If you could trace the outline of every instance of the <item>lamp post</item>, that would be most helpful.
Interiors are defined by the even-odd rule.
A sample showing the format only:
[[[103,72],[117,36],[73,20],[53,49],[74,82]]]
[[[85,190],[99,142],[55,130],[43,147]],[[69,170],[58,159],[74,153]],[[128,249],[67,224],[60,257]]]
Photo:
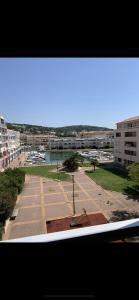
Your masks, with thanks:
[[[58,172],[58,160],[57,162],[57,174]]]
[[[74,175],[72,175],[73,187],[73,216],[75,216],[75,207],[74,194]]]

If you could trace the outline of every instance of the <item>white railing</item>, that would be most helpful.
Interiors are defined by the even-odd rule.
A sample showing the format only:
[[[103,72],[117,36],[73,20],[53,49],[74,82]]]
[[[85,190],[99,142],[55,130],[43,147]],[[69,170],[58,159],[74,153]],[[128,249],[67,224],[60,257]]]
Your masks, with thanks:
[[[12,242],[20,243],[40,242],[44,242],[46,243],[58,241],[84,237],[89,236],[91,242],[91,237],[93,241],[93,236],[96,236],[100,234],[110,233],[112,234],[121,230],[130,229],[131,229],[135,228],[138,233],[135,235],[139,235],[139,218],[135,219],[133,219],[129,220],[116,222],[105,224],[93,226],[83,227],[85,228],[72,229],[64,231],[57,232],[32,236],[21,238],[14,239],[2,241],[3,242]]]

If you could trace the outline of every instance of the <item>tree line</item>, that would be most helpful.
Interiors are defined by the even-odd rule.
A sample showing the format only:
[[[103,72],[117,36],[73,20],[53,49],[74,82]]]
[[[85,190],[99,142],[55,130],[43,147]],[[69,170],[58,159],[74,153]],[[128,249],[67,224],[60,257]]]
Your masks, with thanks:
[[[7,123],[7,128],[15,130],[20,131],[20,133],[24,133],[28,132],[31,134],[36,134],[39,132],[41,133],[39,134],[44,134],[48,133],[52,131],[55,131],[57,136],[77,136],[73,133],[75,132],[79,133],[80,132],[83,130],[88,131],[105,131],[114,130],[112,129],[111,129],[103,127],[88,125],[75,125],[59,127],[49,127],[37,125],[23,124],[21,124]]]

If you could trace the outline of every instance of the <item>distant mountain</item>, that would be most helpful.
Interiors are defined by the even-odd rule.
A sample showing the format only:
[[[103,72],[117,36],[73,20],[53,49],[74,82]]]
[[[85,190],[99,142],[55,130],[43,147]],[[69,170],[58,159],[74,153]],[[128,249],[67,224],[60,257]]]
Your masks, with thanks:
[[[76,125],[60,127],[47,127],[38,125],[22,124],[11,123],[7,123],[8,130],[9,129],[11,129],[16,130],[21,132],[19,133],[37,134],[45,134],[53,131],[56,132],[56,135],[61,136],[74,136],[74,132],[80,133],[82,130],[89,131],[105,131],[114,130],[109,128],[96,126],[86,125]]]

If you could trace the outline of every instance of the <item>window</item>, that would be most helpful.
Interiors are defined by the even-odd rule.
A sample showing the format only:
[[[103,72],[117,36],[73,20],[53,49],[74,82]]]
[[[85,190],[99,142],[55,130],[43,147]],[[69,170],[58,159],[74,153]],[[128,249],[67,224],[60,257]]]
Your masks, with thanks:
[[[117,124],[117,129],[122,129],[122,125],[121,124]]]
[[[137,145],[137,143],[135,142],[125,142],[125,146],[132,147],[136,147]]]
[[[118,158],[118,162],[122,162],[122,159],[120,158]]]
[[[125,154],[130,155],[136,156],[136,151],[125,150],[124,152]]]
[[[136,132],[125,132],[125,137],[135,137],[136,136]]]
[[[116,137],[121,137],[121,133],[120,132],[116,132]]]

